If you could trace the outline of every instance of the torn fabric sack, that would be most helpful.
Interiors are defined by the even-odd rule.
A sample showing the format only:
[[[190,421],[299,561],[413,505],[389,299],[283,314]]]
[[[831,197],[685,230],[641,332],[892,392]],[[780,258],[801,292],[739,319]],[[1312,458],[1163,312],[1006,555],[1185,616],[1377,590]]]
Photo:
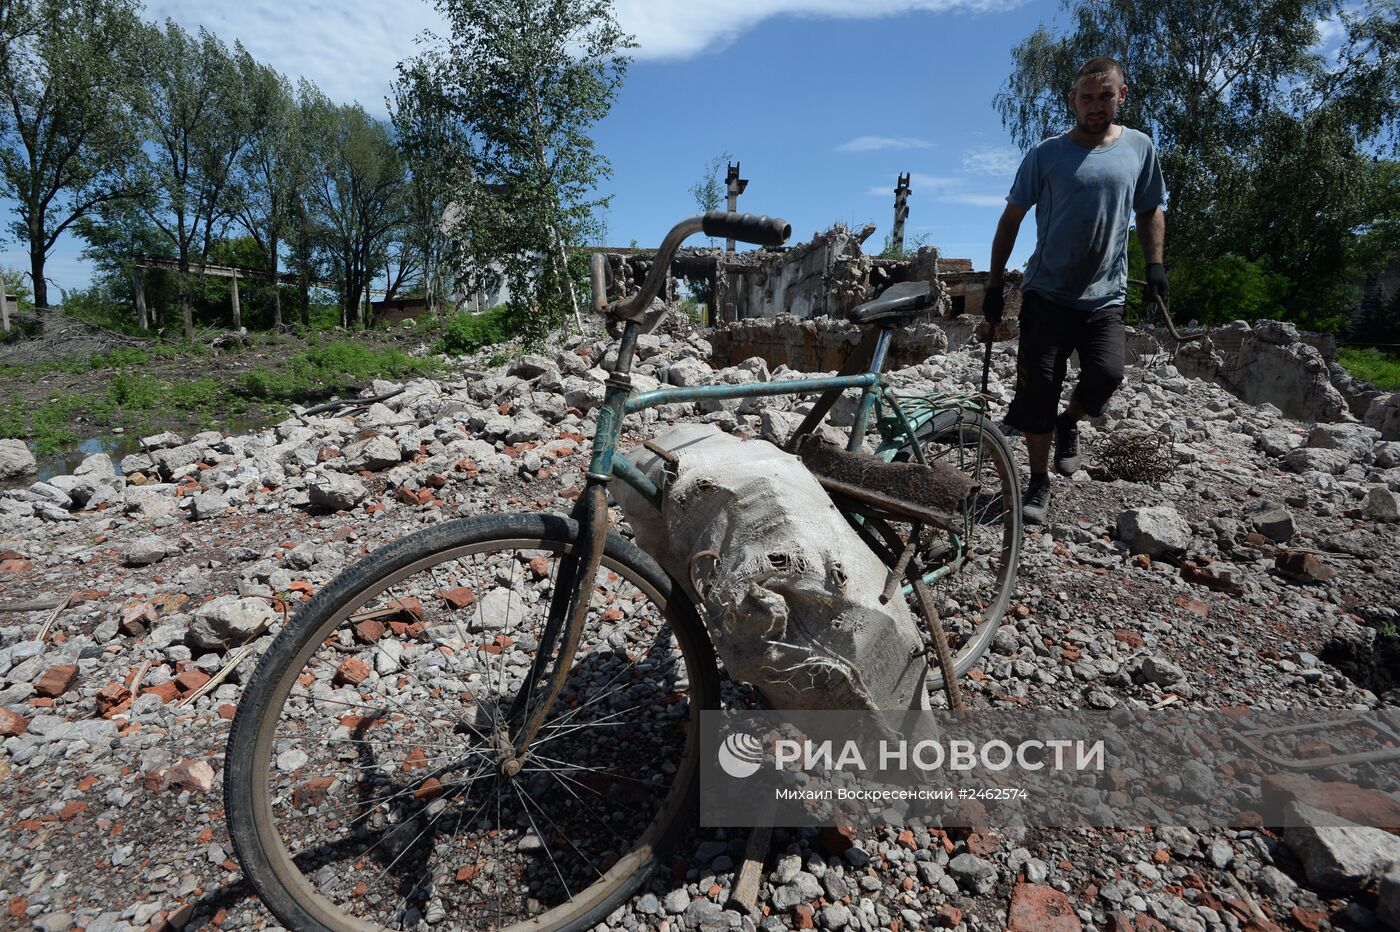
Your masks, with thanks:
[[[655,445],[674,454],[679,462],[669,467],[660,456],[642,449],[632,454],[633,461],[663,491],[661,512],[622,482],[612,488],[636,536],[636,543],[656,559],[689,594],[700,609],[718,653],[733,678],[754,684],[774,709],[919,709],[925,704],[923,647],[913,616],[902,597],[880,604],[889,569],[860,539],[801,460],[765,441],[737,439],[708,424],[679,426],[655,438]]]

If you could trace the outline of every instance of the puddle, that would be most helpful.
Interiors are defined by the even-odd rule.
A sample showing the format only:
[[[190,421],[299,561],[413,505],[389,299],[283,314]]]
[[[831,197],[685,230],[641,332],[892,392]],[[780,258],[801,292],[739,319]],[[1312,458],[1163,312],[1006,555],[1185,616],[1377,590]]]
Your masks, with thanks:
[[[26,488],[36,481],[46,481],[54,476],[70,474],[89,456],[100,453],[108,454],[120,475],[120,460],[129,454],[141,452],[140,434],[133,432],[107,434],[83,440],[75,449],[49,454],[40,454],[34,451],[34,445],[29,444],[37,463],[37,474],[26,478],[0,482],[0,489]],[[272,418],[234,418],[214,427],[175,431],[188,438],[204,429],[220,429],[224,434],[235,435],[256,431],[276,422]],[[146,437],[158,431],[145,432]]]

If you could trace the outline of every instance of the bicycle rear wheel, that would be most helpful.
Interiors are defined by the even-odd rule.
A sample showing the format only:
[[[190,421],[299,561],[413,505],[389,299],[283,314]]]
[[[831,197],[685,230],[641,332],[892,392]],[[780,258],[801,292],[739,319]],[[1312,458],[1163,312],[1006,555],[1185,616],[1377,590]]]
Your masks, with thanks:
[[[1022,537],[1020,490],[1011,450],[996,426],[981,415],[960,409],[943,410],[915,431],[927,462],[945,461],[971,476],[979,489],[960,514],[962,527],[951,533],[930,528],[924,531],[925,546],[918,555],[927,573],[944,568],[933,590],[954,657],[954,676],[962,677],[979,662],[989,648],[1014,592]],[[930,651],[928,689],[935,693],[942,689],[944,675]],[[893,457],[897,462],[913,459],[913,444],[906,439]],[[907,539],[908,525],[896,529],[902,539]]]
[[[559,645],[546,623],[555,580],[578,539],[578,524],[558,516],[511,515],[450,522],[397,541],[352,566],[304,607],[264,654],[238,706],[226,754],[225,797],[230,831],[246,875],[278,918],[294,929],[408,928],[444,922],[455,928],[583,929],[600,921],[644,882],[694,810],[699,711],[719,704],[713,649],[692,607],[653,560],[615,534],[609,534],[579,648],[562,692],[523,756],[512,754],[520,723],[541,695]]]

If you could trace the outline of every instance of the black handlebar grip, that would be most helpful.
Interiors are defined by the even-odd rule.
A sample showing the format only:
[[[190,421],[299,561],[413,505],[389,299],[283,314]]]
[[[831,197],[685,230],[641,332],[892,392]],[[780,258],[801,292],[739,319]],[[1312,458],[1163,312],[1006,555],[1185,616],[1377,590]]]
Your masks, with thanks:
[[[702,215],[702,232],[709,237],[732,239],[762,246],[780,246],[791,236],[791,225],[782,219],[750,214],[740,214],[736,212],[711,211]]]

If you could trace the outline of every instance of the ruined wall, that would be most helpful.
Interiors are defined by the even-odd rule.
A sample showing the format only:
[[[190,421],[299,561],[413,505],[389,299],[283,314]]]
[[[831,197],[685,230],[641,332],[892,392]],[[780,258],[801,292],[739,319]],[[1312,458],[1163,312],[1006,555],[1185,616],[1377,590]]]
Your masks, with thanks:
[[[784,312],[802,318],[821,316],[842,316],[864,299],[873,259],[861,253],[860,244],[875,231],[874,225],[868,225],[860,231],[852,231],[839,224],[825,232],[818,234],[809,242],[786,249],[744,254],[745,260],[727,256],[716,284],[716,323],[726,323],[749,318],[772,317]]]
[[[762,357],[772,368],[783,364],[798,371],[825,372],[839,369],[862,336],[864,328],[844,321],[824,318],[802,320],[792,314],[773,317],[747,319],[716,328],[707,335],[713,349],[711,363],[718,367],[730,366],[752,357]],[[924,362],[928,357],[946,352],[949,345],[947,334],[938,323],[930,320],[896,330],[890,353],[890,368],[899,368]]]

